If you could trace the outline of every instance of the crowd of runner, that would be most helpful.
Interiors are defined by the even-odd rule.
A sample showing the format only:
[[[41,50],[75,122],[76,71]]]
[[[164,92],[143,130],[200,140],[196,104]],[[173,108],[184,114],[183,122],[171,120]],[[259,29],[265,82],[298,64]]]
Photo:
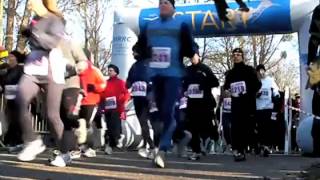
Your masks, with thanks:
[[[194,41],[189,26],[178,17],[174,18],[175,6],[174,0],[159,0],[160,18],[150,22],[141,30],[137,42],[132,49],[135,62],[128,73],[127,79],[120,79],[118,75],[121,69],[111,63],[108,67],[107,79],[93,63],[93,57],[88,49],[84,49],[65,33],[65,21],[54,0],[29,0],[29,6],[36,15],[23,33],[28,39],[29,54],[23,54],[17,51],[7,52],[3,47],[0,51],[1,65],[1,87],[6,100],[6,115],[10,125],[5,138],[5,144],[11,147],[18,145],[21,149],[17,156],[20,161],[32,161],[47,148],[40,136],[34,132],[31,115],[29,108],[35,98],[40,93],[44,94],[46,115],[50,129],[50,135],[55,138],[56,147],[49,159],[50,165],[63,167],[71,163],[73,158],[96,157],[96,150],[100,149],[92,139],[93,129],[103,129],[104,122],[107,127],[104,137],[105,141],[104,150],[107,155],[111,155],[114,150],[125,148],[124,141],[126,137],[122,124],[127,118],[126,105],[132,100],[137,118],[141,127],[142,145],[137,146],[139,156],[152,160],[157,167],[164,168],[166,154],[176,149],[177,155],[192,160],[197,160],[213,151],[217,151],[217,147],[223,147],[222,152],[232,152],[235,161],[245,161],[248,151],[266,157],[274,150],[283,147],[284,126],[283,121],[283,95],[263,64],[259,65],[255,69],[245,63],[245,54],[241,48],[235,48],[230,54],[234,64],[233,68],[225,73],[225,81],[221,83],[209,67],[201,62],[199,47]],[[212,88],[221,88],[221,98],[213,97]],[[191,65],[184,67],[183,58],[189,58]],[[248,8],[242,4],[242,8],[245,12]],[[192,153],[187,152],[188,147]]]

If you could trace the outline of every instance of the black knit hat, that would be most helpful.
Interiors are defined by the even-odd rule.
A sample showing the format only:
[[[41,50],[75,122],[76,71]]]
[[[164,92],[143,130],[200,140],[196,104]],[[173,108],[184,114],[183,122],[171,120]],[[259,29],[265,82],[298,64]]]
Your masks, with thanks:
[[[9,53],[16,57],[17,62],[20,63],[24,63],[26,56],[18,51],[16,50],[12,51]]]
[[[110,68],[114,69],[114,70],[118,75],[119,73],[119,69],[116,65],[112,64],[111,63],[108,67],[108,70]]]
[[[173,6],[175,9],[175,0],[168,0]],[[159,1],[160,1],[161,0],[159,0]]]
[[[265,66],[263,64],[259,64],[256,68],[256,71],[258,71],[262,69],[265,71],[266,71]]]
[[[233,49],[232,53],[242,53],[243,55],[243,50],[240,48],[236,48],[234,49]]]

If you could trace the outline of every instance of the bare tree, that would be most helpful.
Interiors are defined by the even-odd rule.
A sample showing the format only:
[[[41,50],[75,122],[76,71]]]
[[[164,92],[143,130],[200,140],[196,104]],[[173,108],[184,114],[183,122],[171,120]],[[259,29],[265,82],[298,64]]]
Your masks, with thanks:
[[[13,42],[14,27],[14,23],[16,12],[16,0],[8,0],[7,16],[6,31],[5,42],[6,50],[7,48],[10,52],[12,50],[14,41]]]
[[[31,13],[27,6],[27,5],[29,1],[30,0],[26,0],[25,2],[25,6],[23,16],[19,27],[19,32],[18,36],[16,49],[19,51],[23,52],[26,46],[26,41],[27,41],[26,37],[25,37],[21,35],[21,31],[25,29],[28,25],[30,23],[29,20],[30,22]]]
[[[299,91],[299,72],[300,71],[296,70],[300,68],[296,65],[292,63],[288,63],[282,62],[280,63],[269,71],[272,71],[268,74],[271,74],[272,77],[274,77],[276,82],[279,87],[280,90],[284,91],[286,87],[289,87],[292,92],[294,93],[298,93]]]
[[[262,36],[254,36],[248,37],[244,36],[234,37],[210,38],[205,39],[201,41],[200,45],[202,49],[202,58],[203,62],[211,67],[214,72],[219,78],[222,82],[225,72],[229,70],[233,67],[233,63],[231,59],[231,54],[233,49],[237,47],[241,47],[245,52],[245,57],[247,64],[253,65],[255,67],[259,64],[264,64],[268,70],[278,65],[282,60],[286,58],[286,53],[282,52],[280,57],[276,57],[274,56],[278,49],[278,47],[282,42],[286,42],[292,39],[292,35],[283,35],[279,38],[274,35],[266,35]]]
[[[104,71],[106,67],[106,63],[108,59],[104,58],[110,58],[111,46],[104,46],[104,42],[105,38],[102,35],[102,27],[105,17],[106,10],[110,9],[110,0],[105,1],[87,0],[82,0],[78,7],[78,11],[84,23],[85,46],[85,48],[90,49],[93,54],[94,60],[94,65]]]

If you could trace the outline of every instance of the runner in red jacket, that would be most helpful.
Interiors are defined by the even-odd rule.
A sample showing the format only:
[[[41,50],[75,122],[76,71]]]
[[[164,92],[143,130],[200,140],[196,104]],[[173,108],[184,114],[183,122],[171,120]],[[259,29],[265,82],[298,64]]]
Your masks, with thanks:
[[[110,141],[109,144],[112,148],[116,146],[120,149],[122,146],[122,141],[124,137],[121,133],[121,120],[125,120],[126,116],[125,115],[125,106],[129,99],[130,99],[130,95],[126,86],[125,81],[118,78],[119,70],[120,69],[116,66],[112,64],[108,66],[108,74],[110,78],[107,82],[108,85],[102,94],[102,98],[104,105],[105,113],[105,117],[108,129],[107,134]],[[107,145],[105,149],[109,148]],[[110,154],[112,153],[107,153]]]

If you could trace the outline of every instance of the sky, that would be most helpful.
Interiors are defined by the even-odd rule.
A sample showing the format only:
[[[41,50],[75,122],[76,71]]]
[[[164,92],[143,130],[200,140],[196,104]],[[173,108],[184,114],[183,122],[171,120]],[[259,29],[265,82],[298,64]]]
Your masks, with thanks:
[[[104,43],[107,44],[111,43],[112,37],[113,15],[114,10],[118,7],[120,6],[124,6],[126,5],[130,7],[139,7],[143,8],[148,7],[155,7],[157,6],[159,1],[157,0],[125,0],[122,2],[118,0],[111,0],[112,6],[107,9],[105,13],[106,13],[105,19],[103,27],[103,32],[106,32],[102,34],[105,39]],[[293,63],[297,67],[297,71],[299,71],[299,61],[298,42],[298,38],[296,33],[295,33],[292,41],[290,42],[281,43],[279,46],[278,51],[275,53],[274,58],[278,58],[280,56],[280,52],[285,51],[287,51],[287,57],[284,61],[286,62],[284,63]],[[77,20],[77,16],[73,15],[69,16],[72,20],[73,21],[68,21],[68,25],[67,28],[69,32],[72,32],[72,36],[80,40],[78,41],[82,41],[84,40],[80,37],[84,37],[83,26],[79,20]],[[176,5],[182,4],[183,0],[177,0]],[[207,0],[200,0],[200,2],[204,2]],[[190,0],[190,2],[195,2],[192,0]],[[297,83],[299,83],[299,80],[297,80]]]

